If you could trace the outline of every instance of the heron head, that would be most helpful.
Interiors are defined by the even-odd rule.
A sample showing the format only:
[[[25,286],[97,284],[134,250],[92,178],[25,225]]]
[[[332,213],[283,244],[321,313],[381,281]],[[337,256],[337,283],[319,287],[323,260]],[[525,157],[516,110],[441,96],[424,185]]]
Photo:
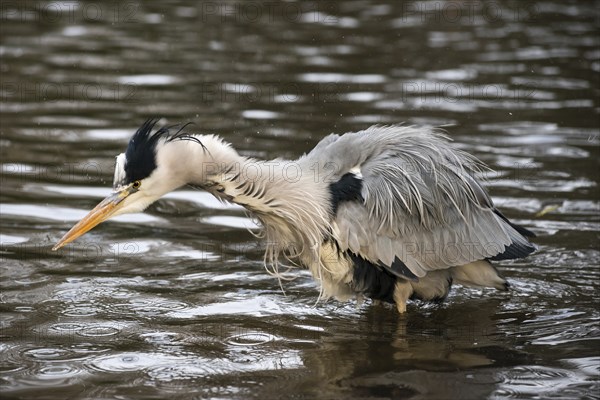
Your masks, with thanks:
[[[177,133],[171,134],[168,127],[164,127],[152,132],[157,120],[149,119],[136,131],[130,140],[126,151],[116,157],[113,186],[113,192],[103,200],[69,231],[63,237],[52,249],[56,250],[73,241],[104,221],[121,214],[140,212],[165,194],[187,183],[188,178],[182,170],[177,168],[178,152],[178,144],[184,140],[194,141],[202,145],[199,139],[194,136],[182,133],[182,127]]]

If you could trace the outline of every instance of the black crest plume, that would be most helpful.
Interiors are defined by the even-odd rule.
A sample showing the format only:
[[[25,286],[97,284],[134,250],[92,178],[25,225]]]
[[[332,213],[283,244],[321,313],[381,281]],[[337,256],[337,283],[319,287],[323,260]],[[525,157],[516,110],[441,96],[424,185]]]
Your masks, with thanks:
[[[134,181],[143,179],[149,176],[156,168],[156,148],[157,144],[161,139],[167,142],[178,140],[189,140],[198,143],[206,150],[204,146],[198,138],[182,131],[191,123],[183,124],[176,133],[171,134],[170,129],[179,127],[179,125],[166,126],[160,128],[153,133],[152,132],[159,118],[150,118],[144,122],[131,138],[125,153],[126,162],[124,168],[125,169],[126,183],[130,183]]]

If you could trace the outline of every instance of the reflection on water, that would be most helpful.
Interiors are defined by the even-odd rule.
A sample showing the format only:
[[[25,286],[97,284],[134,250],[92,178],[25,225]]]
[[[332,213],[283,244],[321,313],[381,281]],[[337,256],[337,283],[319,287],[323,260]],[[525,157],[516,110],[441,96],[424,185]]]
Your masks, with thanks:
[[[597,29],[599,2],[454,2],[450,1],[256,2],[191,3],[173,0],[160,2],[70,3],[35,1],[2,3],[0,19],[1,126],[0,273],[2,391],[16,398],[164,398],[168,396],[230,398],[320,397],[325,398],[590,398],[599,394],[598,311],[600,206],[597,175],[600,139],[598,123],[600,55]],[[246,156],[294,158],[309,150],[325,133],[360,130],[372,124],[405,123],[445,126],[461,148],[480,157],[495,170],[484,176],[498,206],[515,221],[537,232],[540,250],[527,259],[499,264],[513,286],[510,294],[456,288],[443,305],[416,304],[401,318],[389,307],[366,304],[324,302],[314,305],[319,291],[306,271],[297,271],[295,280],[284,283],[285,295],[262,267],[263,245],[246,230],[255,224],[240,207],[221,203],[208,194],[188,188],[166,196],[143,214],[118,217],[56,254],[49,249],[69,227],[111,190],[113,157],[122,151],[131,132],[147,117],[159,115],[169,123],[194,121],[193,131],[221,134]]]

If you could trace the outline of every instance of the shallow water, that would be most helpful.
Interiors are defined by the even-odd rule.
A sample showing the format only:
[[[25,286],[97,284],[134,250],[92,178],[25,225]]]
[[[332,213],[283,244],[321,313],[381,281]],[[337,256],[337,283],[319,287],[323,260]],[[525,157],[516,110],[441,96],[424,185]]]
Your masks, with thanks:
[[[305,3],[81,2],[2,2],[0,32],[2,191],[1,195],[1,390],[6,397],[43,399],[60,398],[373,398],[444,399],[555,398],[599,398],[600,365],[598,312],[600,207],[598,183],[600,54],[598,34],[599,2],[439,2],[366,1]],[[411,304],[406,318],[382,306],[331,301],[315,304],[319,290],[306,271],[299,271],[296,280],[284,283],[285,294],[262,266],[263,245],[245,229],[254,225],[239,207],[220,203],[208,194],[187,188],[169,195],[138,215],[122,216],[98,228],[58,253],[49,251],[53,244],[111,189],[113,157],[123,150],[131,133],[146,117],[164,116],[164,123],[195,122],[189,130],[221,134],[244,154],[257,157],[299,157],[327,133],[359,130],[377,122],[443,125],[460,146],[493,167],[486,181],[496,203],[510,218],[536,232],[539,251],[525,260],[497,263],[513,285],[510,294],[456,287],[442,305]]]

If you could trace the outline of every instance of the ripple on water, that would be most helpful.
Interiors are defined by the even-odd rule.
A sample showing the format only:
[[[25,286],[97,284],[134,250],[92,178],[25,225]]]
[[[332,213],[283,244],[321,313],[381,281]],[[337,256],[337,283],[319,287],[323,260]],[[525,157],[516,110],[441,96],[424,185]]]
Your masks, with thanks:
[[[567,363],[576,366],[578,371],[580,371],[584,373],[590,377],[597,379],[600,375],[600,357],[584,357],[586,358],[571,359],[567,359],[563,361]]]
[[[70,363],[68,364],[58,364],[34,366],[34,367],[28,370],[26,374],[22,374],[17,380],[21,385],[28,386],[50,386],[54,387],[58,385],[65,385],[84,374],[85,374],[85,370],[81,366]]]
[[[117,372],[140,371],[159,366],[178,365],[182,364],[187,360],[183,357],[174,355],[167,355],[159,353],[128,352],[113,354],[97,357],[88,361],[89,367],[96,370],[106,372]]]
[[[600,332],[595,322],[586,321],[585,318],[579,318],[577,319],[570,319],[571,324],[566,324],[567,320],[558,321],[551,325],[547,326],[540,324],[541,326],[535,330],[535,338],[530,342],[535,345],[556,345],[570,343],[577,343],[583,340],[588,339],[593,340],[597,338]]]
[[[177,83],[178,79],[175,77],[170,75],[154,74],[146,74],[144,75],[134,75],[124,76],[118,77],[117,81],[122,84],[127,85],[167,85]]]
[[[332,82],[339,83],[350,83],[373,84],[385,83],[387,80],[387,76],[376,74],[356,74],[358,75],[335,73],[303,73],[298,76],[299,80],[304,82],[319,83],[326,83],[331,84]]]
[[[550,285],[546,281],[538,279],[528,279],[524,277],[514,277],[510,282],[512,289],[512,297],[531,297],[535,298],[539,297],[562,298],[572,294],[573,290],[570,286],[562,283],[554,282]],[[542,276],[541,272],[538,276]]]
[[[246,332],[244,333],[232,335],[226,338],[225,341],[227,343],[234,346],[256,346],[280,340],[277,336],[261,332]]]
[[[65,316],[77,317],[81,317],[92,316],[98,313],[99,308],[90,303],[80,303],[68,307],[61,312]]]
[[[260,316],[290,314],[297,315],[318,315],[320,311],[309,306],[298,305],[285,302],[276,297],[266,296],[257,296],[259,297],[237,299],[198,306],[189,307],[169,313],[169,317],[187,319],[199,316],[220,315],[245,315]]]
[[[41,283],[49,281],[51,278],[50,276],[42,274],[34,274],[24,278],[14,280],[14,283],[22,285],[32,285]]]
[[[242,113],[242,117],[248,119],[256,119],[263,120],[272,119],[276,119],[280,117],[280,114],[276,112],[265,110],[244,110]]]
[[[72,279],[67,279],[65,283],[60,284],[54,295],[55,299],[70,303],[75,307],[81,306],[86,307],[90,306],[98,309],[102,307],[105,299],[126,299],[136,296],[135,292],[127,289],[121,286],[127,285],[131,286],[140,285],[137,279],[126,279],[114,278],[104,279],[100,278],[88,279],[82,279],[74,278]]]
[[[195,379],[209,375],[212,375],[219,372],[205,362],[203,366],[199,363],[185,363],[183,364],[179,364],[163,365],[149,368],[147,374],[153,379],[160,381],[167,382],[179,380],[188,380]]]
[[[47,326],[38,327],[40,334],[63,337],[63,338],[72,339],[76,337],[101,338],[115,336],[128,326],[127,324],[116,322],[89,322],[85,323],[58,323]]]
[[[301,366],[302,362],[294,350],[285,354],[280,354],[276,352],[272,355],[258,355],[254,356],[245,352],[241,354],[240,359],[223,359],[198,359],[197,357],[191,358],[175,363],[153,366],[149,367],[145,372],[153,379],[165,382],[180,380],[185,380],[196,379],[214,375],[233,374],[237,374],[244,371],[266,371],[276,369],[279,367],[296,367]]]
[[[39,348],[32,348],[25,350],[22,354],[24,358],[32,359],[38,361],[58,361],[71,360],[79,357],[72,351],[64,348],[43,347]]]
[[[139,335],[142,339],[151,344],[158,345],[171,345],[178,344],[182,341],[182,337],[178,333],[172,332],[152,332]]]
[[[85,327],[80,330],[79,335],[86,337],[93,337],[97,338],[100,337],[113,336],[118,334],[122,330],[118,327],[107,325],[98,324],[94,325]]]
[[[9,345],[5,343],[1,343],[0,349],[2,356],[0,359],[0,373],[4,374],[4,376],[7,376],[23,370],[27,368],[27,365],[23,362],[23,358],[19,353],[19,347],[15,345]]]
[[[90,210],[76,209],[65,207],[49,207],[46,205],[42,206],[38,206],[30,204],[2,204],[2,208],[3,214],[23,217],[36,218],[40,220],[52,220],[64,223],[63,221],[76,222],[83,218]],[[114,217],[113,221],[128,223],[139,223],[162,222],[159,218],[146,214],[135,214],[134,216],[130,215],[122,215]]]
[[[501,398],[507,397],[514,398],[520,398],[524,396],[535,396],[535,398],[545,398],[554,397],[571,386],[586,382],[584,378],[570,371],[562,369],[537,366],[521,366],[499,373],[502,382],[498,385],[498,389],[494,394]]]
[[[30,387],[63,384],[84,372],[78,361],[84,359],[86,356],[71,349],[67,349],[54,347],[31,347],[15,346],[4,353],[2,368],[3,373],[11,371],[15,387],[22,386]]]
[[[0,234],[0,245],[4,247],[4,246],[8,246],[20,243],[26,242],[30,239],[27,237],[18,236],[14,235]]]
[[[63,334],[63,333],[67,333],[71,334],[77,332],[84,327],[84,324],[78,323],[57,323],[50,326],[48,330],[52,331]]]
[[[132,313],[143,316],[156,316],[184,309],[188,307],[186,303],[178,301],[165,299],[158,297],[154,297],[150,298],[137,298],[123,304],[114,305],[119,309],[121,309],[125,312]]]

